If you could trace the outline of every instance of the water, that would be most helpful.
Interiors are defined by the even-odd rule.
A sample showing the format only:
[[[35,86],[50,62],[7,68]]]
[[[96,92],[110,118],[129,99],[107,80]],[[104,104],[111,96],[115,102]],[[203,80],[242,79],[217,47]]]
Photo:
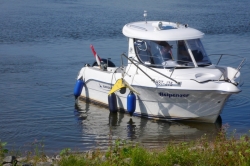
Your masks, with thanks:
[[[189,2],[180,0],[174,2],[157,0],[119,1],[112,0],[104,3],[100,0],[91,1],[67,0],[38,1],[26,0],[21,1],[7,0],[0,0],[0,100],[0,140],[8,142],[8,148],[21,149],[28,149],[32,148],[31,144],[36,140],[44,142],[46,153],[55,153],[66,147],[76,150],[86,150],[94,148],[104,148],[109,144],[109,140],[119,138],[131,140],[142,143],[146,146],[161,147],[171,140],[181,141],[186,140],[192,140],[201,136],[206,133],[211,139],[215,136],[221,125],[229,124],[229,131],[235,130],[240,134],[248,132],[250,126],[249,97],[249,64],[245,65],[242,70],[243,78],[245,83],[242,87],[242,92],[231,97],[225,107],[221,116],[222,123],[211,124],[178,122],[160,122],[133,117],[131,122],[129,115],[124,114],[110,115],[107,109],[89,103],[79,102],[80,108],[75,108],[73,92],[76,76],[81,67],[86,63],[92,64],[94,60],[89,45],[93,44],[96,50],[102,58],[111,58],[116,65],[120,65],[120,54],[127,51],[127,41],[121,32],[122,27],[129,22],[144,20],[143,15],[144,10],[148,10],[148,20],[164,20],[185,23],[192,27],[198,28],[206,34],[203,42],[208,54],[219,53],[237,54],[248,58],[250,51],[249,41],[250,37],[249,7],[250,1],[211,1],[207,3],[203,0]]]

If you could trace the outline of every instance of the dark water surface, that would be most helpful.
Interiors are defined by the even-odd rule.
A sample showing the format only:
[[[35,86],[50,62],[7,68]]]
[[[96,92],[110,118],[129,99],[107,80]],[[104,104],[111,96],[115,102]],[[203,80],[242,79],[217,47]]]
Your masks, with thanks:
[[[77,73],[85,63],[92,63],[94,58],[88,45],[93,44],[96,50],[102,58],[111,58],[116,65],[120,65],[120,54],[127,51],[127,41],[121,32],[122,27],[129,22],[144,20],[143,15],[144,10],[148,10],[148,20],[162,20],[185,23],[206,33],[203,42],[208,54],[221,53],[236,54],[248,58],[250,51],[250,19],[250,0],[232,1],[208,1],[203,0],[187,1],[182,0],[170,1],[157,0],[153,1],[145,0],[131,1],[133,0],[119,1],[111,0],[106,2],[99,0],[88,1],[84,0],[38,0],[34,1],[30,0],[19,1],[15,0],[0,0],[0,116],[0,140],[8,142],[8,147],[30,149],[30,144],[36,140],[45,142],[45,152],[52,153],[57,152],[66,147],[76,150],[86,150],[97,147],[104,148],[108,145],[110,139],[121,138],[143,143],[147,146],[163,146],[170,140],[182,141],[199,138],[205,133],[213,139],[221,125],[220,123],[213,124],[178,122],[159,122],[135,117],[131,120],[129,116],[121,113],[114,116],[110,115],[108,110],[92,104],[80,102],[80,108],[75,108],[73,90]],[[232,96],[226,105],[221,116],[222,125],[229,124],[229,130],[235,130],[240,134],[249,132],[250,126],[250,99],[249,95],[250,91],[249,62],[242,69],[243,78],[245,83],[242,87],[242,93]]]

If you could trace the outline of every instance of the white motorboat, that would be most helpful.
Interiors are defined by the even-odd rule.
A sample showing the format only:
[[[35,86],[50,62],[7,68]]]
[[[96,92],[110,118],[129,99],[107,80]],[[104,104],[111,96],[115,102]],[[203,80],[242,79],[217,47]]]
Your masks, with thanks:
[[[97,61],[91,66],[87,64],[80,70],[77,79],[74,92],[76,99],[87,99],[109,107],[111,112],[115,112],[120,109],[133,115],[156,119],[175,120],[187,120],[203,122],[214,123],[221,113],[228,98],[233,94],[241,92],[239,87],[242,84],[240,70],[245,62],[245,58],[237,56],[234,58],[241,58],[238,67],[232,67],[223,65],[219,65],[223,57],[231,56],[233,55],[218,54],[218,62],[212,63],[203,46],[201,40],[204,34],[200,31],[183,24],[161,21],[146,21],[147,12],[144,12],[145,21],[135,22],[129,23],[124,26],[122,32],[128,39],[128,55],[122,54],[120,58],[128,61],[127,65],[122,64],[118,68],[108,59],[100,59],[91,45],[91,47]]]

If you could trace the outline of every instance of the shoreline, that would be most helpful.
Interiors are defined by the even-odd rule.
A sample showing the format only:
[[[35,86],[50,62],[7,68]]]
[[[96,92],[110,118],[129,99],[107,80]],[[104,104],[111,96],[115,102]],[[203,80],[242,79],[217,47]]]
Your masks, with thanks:
[[[217,165],[246,165],[250,163],[250,140],[248,134],[243,135],[236,139],[235,132],[231,137],[227,138],[227,133],[222,129],[216,138],[211,142],[205,134],[201,138],[191,141],[185,142],[185,141],[177,143],[173,141],[159,148],[150,148],[142,146],[141,144],[118,139],[112,141],[107,150],[95,149],[84,152],[79,152],[73,151],[69,148],[63,148],[59,154],[50,157],[46,155],[42,149],[37,149],[20,157],[11,155],[11,152],[4,148],[5,146],[1,141],[0,154],[0,165],[7,166],[8,164],[14,165],[31,166],[35,165],[44,166],[52,165],[56,166],[71,165],[163,165]]]

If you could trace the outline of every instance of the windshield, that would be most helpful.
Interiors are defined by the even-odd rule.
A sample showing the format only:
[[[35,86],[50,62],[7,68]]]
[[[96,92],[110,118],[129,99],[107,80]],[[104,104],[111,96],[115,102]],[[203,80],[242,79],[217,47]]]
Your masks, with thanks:
[[[190,52],[188,51],[188,47],[189,48],[195,60],[198,65],[211,64],[211,62],[205,51],[205,50],[200,40],[201,39],[191,39],[193,40],[188,40],[184,41],[182,40],[178,41],[178,60],[186,62],[187,61],[192,62],[191,55],[190,57]]]
[[[200,40],[200,39],[189,40],[185,41],[184,40],[174,41],[158,41],[146,40],[136,39],[135,38],[134,43],[136,54],[139,60],[146,65],[148,65],[154,67],[167,67],[186,66],[194,67],[194,66],[190,53],[191,53],[194,58],[194,59],[198,65],[202,65],[206,64],[207,65],[211,64],[211,63],[204,49]],[[190,51],[187,51],[189,47]]]

